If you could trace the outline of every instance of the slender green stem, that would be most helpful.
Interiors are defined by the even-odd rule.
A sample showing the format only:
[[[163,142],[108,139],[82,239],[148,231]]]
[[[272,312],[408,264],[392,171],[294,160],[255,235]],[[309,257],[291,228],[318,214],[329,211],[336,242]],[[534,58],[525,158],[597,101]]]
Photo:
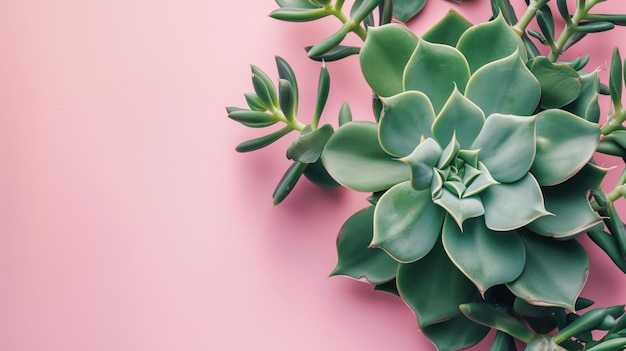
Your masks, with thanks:
[[[571,19],[571,22],[566,23],[566,25],[558,39],[555,44],[555,48],[551,50],[549,57],[551,62],[555,62],[562,53],[565,46],[570,37],[576,32],[576,28],[580,23],[584,19],[585,19],[591,9],[599,3],[607,0],[590,0],[589,2],[579,1],[575,12]]]
[[[343,2],[338,1],[336,5],[329,8],[330,14],[334,16],[338,19],[345,25],[347,24],[349,29],[357,35],[361,40],[365,41],[366,37],[367,37],[367,33],[364,28],[360,26],[360,24],[352,21],[351,17],[344,13],[337,5],[341,3],[342,6]]]
[[[295,118],[291,120],[287,118],[284,114],[282,110],[276,108],[272,108],[270,111],[277,119],[278,120],[285,123],[286,124],[294,130],[301,131],[305,128],[305,124],[300,121],[296,118]]]
[[[537,12],[550,0],[532,0],[527,8],[525,12],[520,18],[516,24],[512,27],[520,36],[523,34],[530,23],[536,16]]]
[[[626,121],[626,110],[621,109],[621,110],[615,112],[614,116],[609,117],[608,121],[605,124],[601,129],[601,135],[607,135],[614,131],[622,128],[622,124]]]
[[[626,195],[626,167],[622,172],[622,173],[615,186],[613,190],[607,194],[606,193],[607,198],[610,202],[614,202],[622,197]],[[601,210],[605,210],[608,206],[601,206],[595,201],[591,203],[592,208],[596,211]]]

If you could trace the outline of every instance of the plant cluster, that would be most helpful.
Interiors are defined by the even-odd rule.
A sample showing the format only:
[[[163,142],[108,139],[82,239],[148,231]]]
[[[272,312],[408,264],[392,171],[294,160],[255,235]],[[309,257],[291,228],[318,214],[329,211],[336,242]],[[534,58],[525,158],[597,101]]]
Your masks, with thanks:
[[[615,202],[626,194],[626,170],[612,191],[604,192],[601,185],[609,170],[595,164],[595,152],[626,158],[626,112],[621,101],[626,72],[618,50],[613,51],[608,84],[600,82],[597,71],[584,71],[589,57],[561,61],[562,53],[588,35],[626,24],[626,14],[595,14],[594,7],[604,0],[577,0],[574,7],[562,0],[551,6],[548,0],[526,0],[527,8],[519,17],[509,0],[491,0],[491,20],[474,25],[453,10],[419,37],[402,24],[419,14],[426,0],[355,0],[348,11],[343,0],[275,0],[279,7],[269,16],[291,22],[311,21],[332,15],[342,24],[335,33],[305,50],[311,59],[322,61],[315,110],[309,124],[298,119],[298,85],[294,71],[284,59],[277,57],[278,85],[261,69],[252,66],[253,93],[245,94],[247,108],[227,107],[228,117],[249,127],[260,128],[282,125],[265,136],[243,142],[235,148],[242,153],[260,149],[294,131],[299,132],[285,153],[292,163],[274,191],[274,204],[282,202],[303,175],[320,187],[344,187],[369,194],[367,206],[347,219],[337,239],[338,263],[333,273],[369,282],[378,289],[399,295],[416,313],[420,330],[441,350],[460,350],[480,342],[492,328],[498,330],[491,350],[516,350],[514,339],[524,342],[528,351],[571,350],[610,351],[626,349],[626,319],[623,305],[586,310],[594,303],[580,296],[590,265],[586,251],[577,239],[585,234],[606,253],[620,269],[626,273],[626,227],[615,208]],[[319,124],[329,95],[330,79],[325,63],[358,54],[362,74],[373,92],[373,120],[356,122],[347,103],[340,108],[336,131],[332,124]],[[601,122],[598,94],[611,95],[608,118]],[[361,47],[342,45],[345,37],[351,31],[364,41]],[[552,7],[565,25],[557,32]],[[536,22],[538,31],[528,27]]]

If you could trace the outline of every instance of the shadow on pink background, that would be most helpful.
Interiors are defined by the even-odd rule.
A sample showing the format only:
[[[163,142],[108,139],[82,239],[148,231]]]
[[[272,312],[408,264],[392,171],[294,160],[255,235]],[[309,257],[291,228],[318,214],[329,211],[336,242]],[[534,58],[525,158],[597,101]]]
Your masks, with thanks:
[[[289,138],[254,154],[236,154],[233,147],[243,140],[258,136],[259,130],[249,130],[227,119],[224,106],[244,106],[242,93],[252,91],[248,64],[253,63],[275,77],[274,54],[291,62],[301,82],[301,116],[312,114],[319,64],[306,59],[302,47],[316,42],[337,28],[332,19],[310,24],[281,23],[266,16],[275,6],[273,1],[125,0],[97,1],[61,0],[53,1],[0,1],[0,312],[0,351],[87,350],[396,350],[435,350],[418,331],[414,314],[397,298],[350,279],[327,276],[336,263],[335,236],[342,223],[352,212],[366,206],[365,195],[342,190],[319,190],[304,180],[282,206],[271,206],[272,190],[289,164],[283,154]],[[334,123],[341,102],[349,101],[356,119],[370,119],[370,93],[359,73],[358,60],[352,58],[328,65],[332,81],[332,94],[323,119]],[[592,253],[590,287],[583,293],[604,305],[625,303],[626,278],[589,244]],[[489,18],[489,1],[468,0],[460,6],[444,0],[430,0],[424,13],[411,27],[419,34],[450,8],[456,8],[475,23]],[[591,69],[599,67],[606,79],[607,59],[616,44],[626,53],[623,28],[576,46],[570,55],[592,52]],[[626,5],[614,0],[604,7],[626,11]],[[600,157],[599,162],[609,166],[613,160]]]

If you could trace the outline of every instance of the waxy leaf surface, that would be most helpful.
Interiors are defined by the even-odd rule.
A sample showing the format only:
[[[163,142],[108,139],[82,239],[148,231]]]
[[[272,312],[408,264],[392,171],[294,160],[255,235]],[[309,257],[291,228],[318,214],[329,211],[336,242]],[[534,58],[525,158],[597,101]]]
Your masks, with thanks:
[[[452,139],[454,134],[462,149],[469,149],[483,127],[485,120],[485,116],[478,106],[465,97],[455,88],[432,125],[432,132],[435,138],[443,146]]]
[[[525,233],[522,237],[526,251],[526,264],[524,270],[518,279],[507,285],[514,294],[532,304],[543,306],[554,306],[561,307],[571,310],[575,310],[575,303],[586,280],[589,268],[589,260],[583,247],[575,240],[558,241],[538,236],[531,233]]]
[[[541,91],[539,83],[526,66],[517,51],[507,57],[488,63],[477,70],[470,79],[465,92],[465,96],[478,105],[487,117],[493,113],[508,114],[527,116],[533,113],[540,99]]]
[[[463,315],[460,315],[451,319],[435,324],[429,326],[423,329],[423,333],[433,342],[439,351],[451,351],[464,349],[474,345],[481,341],[489,332],[490,328],[474,322]]]
[[[486,167],[495,180],[508,183],[517,181],[526,175],[531,168],[535,156],[536,144],[535,140],[536,118],[532,117],[523,117],[510,115],[494,114],[489,117],[471,148],[479,151],[479,159]]]
[[[459,305],[473,300],[476,290],[474,285],[452,264],[439,241],[428,255],[422,259],[410,264],[401,264],[398,270],[397,277],[398,289],[403,299],[413,310],[417,315],[419,327],[423,329],[431,325],[445,321],[460,315]]]
[[[405,26],[398,24],[388,24],[378,27],[373,27],[369,29],[367,38],[364,43],[361,49],[360,57],[361,69],[366,80],[375,93],[381,96],[386,97],[394,95],[404,91],[403,86],[403,75],[405,67],[418,43],[418,38]]]
[[[371,245],[383,249],[398,261],[403,262],[411,262],[421,259],[433,248],[440,234],[443,222],[444,212],[441,208],[432,202],[430,190],[415,191],[409,182],[403,182],[389,189],[378,201],[374,215],[374,235]]]
[[[409,168],[401,162],[394,159],[382,149],[378,141],[378,129],[376,123],[366,122],[349,122],[338,129],[328,141],[322,155],[322,161],[330,175],[339,183],[353,190],[367,192],[373,192],[387,189],[396,184],[409,179]]]
[[[518,34],[509,26],[501,15],[491,21],[474,26],[464,32],[458,42],[457,47],[464,55],[468,62],[472,72],[474,72],[486,64],[506,57],[518,51],[524,60],[526,59],[525,45]]]
[[[427,138],[431,137],[431,127],[435,116],[431,102],[426,95],[421,92],[415,91],[407,91],[388,98],[381,98],[384,108],[381,116],[379,128],[379,137],[381,145],[387,153],[397,156],[405,156],[411,153],[420,142],[422,137]]]
[[[514,183],[498,184],[490,186],[482,192],[480,194],[485,210],[486,227],[496,231],[507,231],[519,228],[539,218],[550,214],[545,208],[542,194],[539,186],[537,182],[531,174],[527,174],[526,176]]]
[[[423,40],[419,40],[417,47],[408,62],[404,74],[404,90],[416,90],[421,91],[429,97],[436,113],[441,109],[454,89],[456,85],[461,92],[463,92],[470,76],[469,68],[465,59],[461,53],[453,47],[447,45],[437,44],[433,44]]]
[[[379,284],[387,282],[391,280],[395,277],[399,263],[382,250],[375,248],[368,248],[373,236],[373,227],[374,207],[372,206],[359,211],[350,217],[341,228],[337,243],[338,263],[331,275],[345,275],[360,280],[364,280],[370,283]]]
[[[556,109],[542,111],[537,116],[537,153],[531,171],[541,185],[555,185],[568,179],[584,166],[592,157],[599,142],[600,130],[598,124],[590,122],[565,111]]]
[[[483,295],[487,289],[493,286],[510,282],[518,278],[524,268],[525,258],[525,251],[524,246],[517,232],[495,232],[487,228],[482,217],[465,220],[463,232],[455,223],[450,222],[449,216],[444,223],[442,239],[444,247],[450,258],[454,263],[477,287]]]

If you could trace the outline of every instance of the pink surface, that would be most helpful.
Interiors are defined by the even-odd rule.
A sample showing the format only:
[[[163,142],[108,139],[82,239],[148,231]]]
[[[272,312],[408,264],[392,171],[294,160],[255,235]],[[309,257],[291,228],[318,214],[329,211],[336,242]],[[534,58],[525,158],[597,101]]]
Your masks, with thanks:
[[[248,64],[253,63],[275,76],[273,57],[278,54],[292,63],[301,81],[302,115],[311,115],[319,64],[305,59],[301,46],[314,43],[337,27],[333,20],[310,24],[281,23],[265,16],[275,7],[273,1],[113,0],[61,0],[53,1],[0,1],[0,253],[0,351],[81,350],[435,350],[418,331],[414,315],[399,299],[343,277],[327,278],[335,263],[335,233],[353,211],[365,206],[364,195],[341,190],[321,191],[303,181],[282,206],[271,206],[272,189],[289,163],[283,158],[284,142],[253,154],[240,155],[233,151],[237,143],[260,134],[226,119],[224,105],[244,106],[242,93],[252,91]],[[332,79],[332,96],[323,119],[334,121],[341,102],[348,100],[357,119],[369,119],[369,91],[359,73],[356,59],[328,64]],[[604,305],[625,303],[626,278],[602,255],[593,255],[590,283],[597,286],[584,292]],[[419,33],[452,6],[476,22],[488,19],[488,0],[472,0],[460,5],[441,0],[430,0],[423,17],[411,26]],[[625,31],[620,29],[577,48],[581,52],[592,51],[595,57],[589,67],[604,69],[614,44],[626,54]]]

